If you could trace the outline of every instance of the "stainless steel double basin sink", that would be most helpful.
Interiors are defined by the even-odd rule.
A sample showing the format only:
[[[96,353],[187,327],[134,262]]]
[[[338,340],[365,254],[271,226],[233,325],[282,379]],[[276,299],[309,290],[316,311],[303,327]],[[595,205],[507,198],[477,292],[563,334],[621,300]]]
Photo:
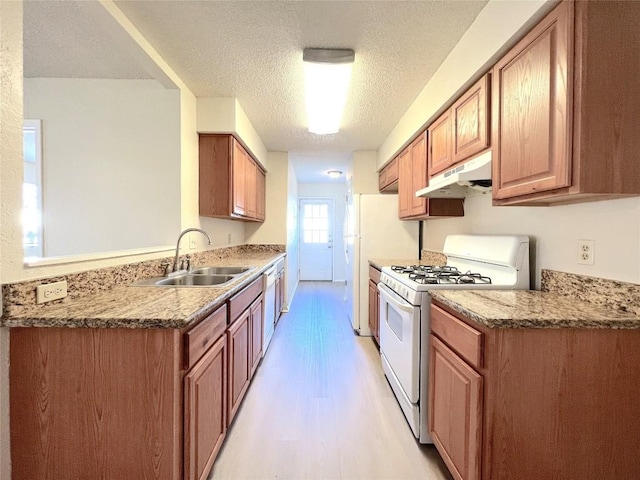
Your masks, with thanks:
[[[187,272],[166,277],[157,277],[141,280],[131,285],[136,286],[159,286],[182,287],[224,286],[232,281],[237,277],[255,268],[256,267],[221,267],[208,266],[195,268]]]

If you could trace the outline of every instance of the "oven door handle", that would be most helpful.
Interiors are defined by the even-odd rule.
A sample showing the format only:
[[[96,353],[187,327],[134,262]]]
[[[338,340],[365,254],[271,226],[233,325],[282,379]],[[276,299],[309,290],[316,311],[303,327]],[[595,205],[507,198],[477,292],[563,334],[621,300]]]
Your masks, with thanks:
[[[379,291],[386,301],[392,304],[399,309],[405,312],[409,313],[413,313],[415,307],[408,303],[401,303],[397,298],[396,300],[397,295],[388,287],[382,283],[378,283],[377,287]]]

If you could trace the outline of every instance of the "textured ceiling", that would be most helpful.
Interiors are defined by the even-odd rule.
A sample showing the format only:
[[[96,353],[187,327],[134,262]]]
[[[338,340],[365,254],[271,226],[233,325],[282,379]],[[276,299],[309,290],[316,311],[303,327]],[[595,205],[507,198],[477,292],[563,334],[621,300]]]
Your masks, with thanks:
[[[319,169],[323,172],[355,150],[376,150],[398,121],[483,7],[488,0],[387,1],[145,1],[115,0],[117,5],[198,97],[236,97],[268,149],[272,151],[289,151],[300,181],[310,181],[307,176]],[[108,46],[108,38],[100,38],[92,23],[79,21],[77,2],[25,2],[25,74],[32,76],[97,76],[103,78],[148,78],[144,70]],[[353,48],[356,54],[351,83],[341,129],[339,134],[320,136],[307,133],[304,100],[302,51],[305,47]],[[58,30],[46,23],[63,25]]]
[[[91,17],[92,11],[85,2],[68,1],[24,1],[23,25],[24,49],[24,77],[76,78],[148,79],[152,77],[141,66],[136,58],[121,48],[114,48],[112,32],[106,31],[104,26]]]

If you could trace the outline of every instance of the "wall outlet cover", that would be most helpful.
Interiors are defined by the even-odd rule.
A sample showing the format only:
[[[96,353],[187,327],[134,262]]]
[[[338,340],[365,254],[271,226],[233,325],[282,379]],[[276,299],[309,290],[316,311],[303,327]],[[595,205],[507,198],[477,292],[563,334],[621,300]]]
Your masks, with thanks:
[[[594,265],[595,244],[594,240],[589,240],[583,239],[578,241],[578,264],[587,265]]]
[[[66,297],[67,295],[67,281],[60,281],[58,282],[50,283],[37,286],[36,292],[37,296],[36,300],[37,304],[48,302]]]
[[[195,236],[191,235],[190,234],[188,238],[189,244],[189,248],[192,249],[196,249],[196,241]]]

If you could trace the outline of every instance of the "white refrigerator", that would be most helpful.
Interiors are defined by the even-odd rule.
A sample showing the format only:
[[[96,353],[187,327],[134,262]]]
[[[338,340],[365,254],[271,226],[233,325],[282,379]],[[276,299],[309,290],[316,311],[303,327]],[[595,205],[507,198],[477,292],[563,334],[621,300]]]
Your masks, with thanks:
[[[346,310],[355,333],[364,336],[372,336],[368,324],[368,303],[369,259],[418,259],[419,251],[418,243],[419,221],[399,221],[398,216],[398,195],[390,194],[355,194],[347,196],[347,204],[345,218],[344,239],[346,262],[346,286],[344,299],[346,303]]]

